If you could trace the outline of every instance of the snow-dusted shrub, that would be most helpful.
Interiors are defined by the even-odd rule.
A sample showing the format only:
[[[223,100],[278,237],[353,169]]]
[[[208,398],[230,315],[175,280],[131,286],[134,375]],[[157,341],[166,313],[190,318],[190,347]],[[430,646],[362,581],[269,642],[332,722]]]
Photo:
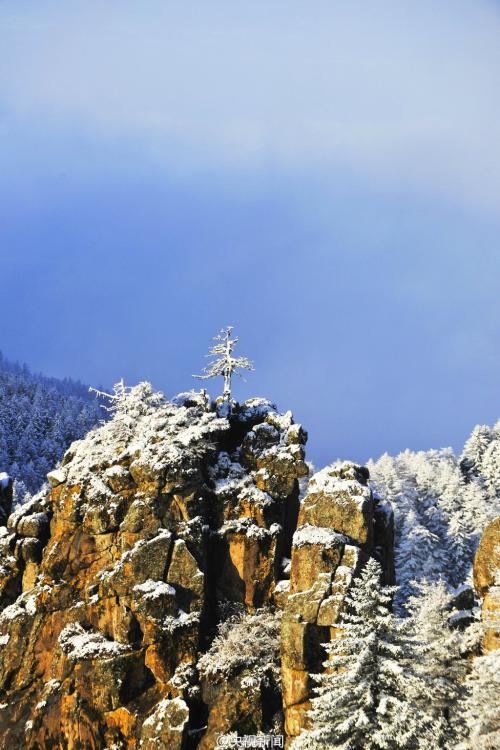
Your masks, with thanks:
[[[279,638],[281,613],[266,609],[261,609],[252,614],[235,614],[221,624],[209,650],[199,659],[198,666],[201,676],[219,679],[227,679],[244,669],[251,670],[253,680],[259,680],[272,673],[276,680],[279,679]]]

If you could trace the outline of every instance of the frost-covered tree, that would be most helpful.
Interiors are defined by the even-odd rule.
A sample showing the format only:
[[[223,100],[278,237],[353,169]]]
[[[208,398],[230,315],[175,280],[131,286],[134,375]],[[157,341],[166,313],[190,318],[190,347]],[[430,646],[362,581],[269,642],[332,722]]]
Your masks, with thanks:
[[[460,746],[460,750],[497,750],[500,746],[500,650],[496,650],[484,656],[478,657],[473,661],[472,669],[465,683],[466,692],[460,708],[467,729],[468,737]]]
[[[476,475],[481,473],[482,462],[485,453],[493,438],[493,431],[488,425],[477,425],[473,430],[469,438],[465,444],[461,459],[461,466],[463,471],[466,476]]]
[[[229,326],[221,330],[219,334],[212,339],[216,342],[209,350],[209,352],[206,356],[213,359],[203,370],[203,374],[192,376],[198,379],[210,379],[219,376],[223,378],[223,399],[229,406],[231,402],[231,383],[233,375],[240,376],[239,369],[253,371],[254,367],[253,362],[246,357],[233,357],[233,352],[239,340],[239,337],[232,337],[233,326]]]
[[[463,686],[467,663],[464,657],[464,651],[474,638],[474,633],[464,633],[460,629],[450,627],[450,619],[453,614],[451,603],[452,595],[443,581],[431,582],[425,580],[416,585],[417,593],[409,598],[407,608],[410,615],[410,628],[413,633],[418,653],[416,668],[426,689],[414,695],[414,702],[423,712],[432,715],[436,732],[436,747],[454,748],[461,735],[461,713],[459,703],[463,695]],[[473,625],[469,629],[477,632],[479,628]]]
[[[217,634],[212,643],[210,648],[199,660],[197,666],[202,676],[213,680],[222,679],[226,680],[243,670],[248,670],[256,677],[258,682],[267,674],[271,673],[278,682],[280,677],[279,666],[279,641],[281,613],[263,608],[251,613],[239,612],[231,615],[219,625]]]
[[[451,514],[448,526],[448,538],[447,542],[448,558],[450,569],[449,581],[453,585],[457,586],[466,579],[470,570],[470,564],[473,557],[475,546],[475,541],[473,537],[473,530],[466,514],[465,509],[459,507]]]
[[[389,608],[393,589],[381,587],[381,566],[371,558],[354,583],[346,598],[346,608],[338,625],[337,635],[326,647],[329,659],[324,663],[325,671],[316,678],[318,683],[310,710],[311,729],[304,731],[292,744],[293,750],[402,750],[432,746],[428,743],[433,721],[422,711],[417,709],[412,698],[419,690],[419,679],[412,668],[412,644],[406,633],[406,621],[397,620],[391,613]]]
[[[465,475],[460,461],[450,449],[421,452],[406,451],[394,457],[384,455],[376,462],[369,462],[370,475],[376,490],[393,504],[395,515],[395,548],[396,580],[399,586],[395,599],[395,608],[398,613],[404,613],[404,602],[414,591],[412,581],[425,579],[438,581],[442,577],[452,586],[460,585],[470,573],[473,556],[479,537],[489,520],[500,512],[498,499],[488,489],[486,478],[478,471]],[[491,441],[485,455],[496,441],[495,428],[491,431]],[[491,460],[490,477],[496,474]]]
[[[95,393],[97,397],[103,398],[107,400],[108,404],[101,404],[102,408],[113,416],[124,416],[137,417],[146,413],[148,408],[157,406],[164,401],[164,395],[160,392],[155,392],[150,383],[144,381],[132,387],[126,386],[122,377],[120,381],[113,386],[113,393],[108,393],[90,386],[89,391]]]
[[[433,576],[440,567],[436,560],[440,552],[439,537],[430,530],[420,519],[415,510],[410,510],[404,519],[402,526],[398,545],[396,551],[395,562],[400,575],[398,581],[400,585],[396,593],[396,607],[398,611],[410,594],[414,592],[414,582],[422,576]]]
[[[496,439],[491,442],[486,451],[483,457],[481,468],[482,474],[484,475],[487,489],[491,498],[496,501],[497,506],[500,499],[500,434]]]

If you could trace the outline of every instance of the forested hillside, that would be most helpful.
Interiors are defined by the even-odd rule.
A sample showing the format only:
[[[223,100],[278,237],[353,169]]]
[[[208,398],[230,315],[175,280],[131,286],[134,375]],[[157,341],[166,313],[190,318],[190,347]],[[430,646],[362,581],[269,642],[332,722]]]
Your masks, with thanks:
[[[399,588],[396,597],[396,603],[399,608],[415,590],[414,581],[426,579],[432,581],[443,579],[452,586],[460,585],[470,576],[472,560],[480,536],[488,522],[500,513],[500,421],[494,427],[476,426],[465,446],[462,456],[458,457],[449,449],[414,452],[408,450],[394,457],[385,454],[378,461],[369,463],[370,474],[378,492],[393,504],[395,515],[395,555],[396,577]]]
[[[45,480],[47,472],[55,466],[70,443],[74,440],[80,438],[103,417],[103,412],[96,400],[88,391],[87,387],[68,378],[61,380],[31,373],[27,366],[10,363],[0,352],[0,472],[5,472],[14,478],[16,497],[19,502],[27,492],[35,493]]]

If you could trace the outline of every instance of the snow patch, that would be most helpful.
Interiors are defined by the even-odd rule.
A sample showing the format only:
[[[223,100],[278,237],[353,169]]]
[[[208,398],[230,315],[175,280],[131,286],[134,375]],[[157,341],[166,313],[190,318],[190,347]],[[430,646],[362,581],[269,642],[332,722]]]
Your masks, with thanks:
[[[329,528],[313,526],[309,524],[305,524],[297,529],[293,536],[293,546],[297,548],[308,545],[321,545],[322,547],[330,549],[348,543],[349,540],[343,535],[336,532]]]
[[[164,596],[175,596],[176,592],[174,587],[165,582],[149,579],[143,583],[134,586],[133,590],[139,592],[145,600],[154,600]]]
[[[308,485],[308,495],[319,493],[335,496],[335,502],[346,505],[355,502],[360,506],[365,502],[370,499],[370,488],[361,484],[358,480],[355,473],[356,467],[347,462],[329,465],[312,476]],[[342,476],[338,476],[341,472]]]
[[[128,650],[126,646],[117,642],[109,640],[100,633],[96,631],[86,631],[79,623],[75,622],[68,625],[61,631],[58,641],[62,650],[68,657],[70,661],[75,661],[88,659],[105,658],[112,658],[124,653]]]

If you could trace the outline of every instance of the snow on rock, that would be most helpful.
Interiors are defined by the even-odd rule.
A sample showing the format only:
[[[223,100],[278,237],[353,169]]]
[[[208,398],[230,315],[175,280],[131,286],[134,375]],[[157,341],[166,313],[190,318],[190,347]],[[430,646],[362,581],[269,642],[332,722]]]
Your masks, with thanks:
[[[204,398],[178,399],[178,403],[160,400],[148,384],[139,384],[123,397],[131,406],[122,412],[118,411],[113,419],[92,431],[82,440],[75,442],[64,457],[63,462],[68,484],[84,486],[89,500],[94,501],[107,494],[109,490],[102,480],[97,481],[95,475],[100,469],[108,480],[120,479],[124,474],[115,466],[126,463],[130,464],[130,471],[136,483],[146,479],[160,481],[167,469],[172,471],[176,468],[189,471],[189,462],[196,462],[200,455],[208,450],[211,439],[229,429],[229,421],[218,417],[215,411],[207,411]],[[110,474],[105,471],[113,468]]]
[[[158,581],[149,579],[142,584],[135,585],[133,590],[139,592],[143,598],[153,600],[163,596],[175,596],[175,588],[169,584],[162,581]]]
[[[216,496],[220,497],[222,501],[230,496],[235,498],[239,501],[248,500],[254,505],[262,508],[272,505],[273,500],[268,493],[258,488],[254,482],[254,475],[244,468],[240,463],[231,461],[229,455],[224,452],[219,455],[217,463],[211,470],[211,475],[214,482],[214,489]]]
[[[302,500],[299,516],[299,525],[309,524],[317,526],[324,526],[346,535],[356,542],[370,548],[372,543],[373,533],[374,502],[368,482],[368,473],[365,468],[349,462],[336,462],[315,473],[309,481],[306,494]]]
[[[367,486],[360,483],[357,471],[360,468],[348,462],[340,462],[328,466],[314,474],[309,481],[308,489],[309,493],[319,493],[328,494],[334,496],[336,503],[349,503],[353,500],[360,505],[370,498],[370,490]]]
[[[70,661],[76,661],[88,659],[102,659],[111,658],[124,653],[128,650],[125,645],[107,639],[100,633],[96,631],[86,631],[79,623],[75,622],[68,625],[61,631],[58,641],[62,650],[68,657]]]
[[[180,393],[171,399],[171,402],[175,405],[181,407],[197,406],[207,411],[210,411],[210,398],[208,393],[203,389],[200,391],[192,390]]]
[[[254,421],[258,421],[266,417],[270,413],[276,413],[277,409],[276,405],[267,399],[258,397],[249,399],[242,403],[237,413],[238,419],[243,422]]]
[[[305,524],[297,529],[293,536],[293,546],[299,548],[308,545],[317,545],[326,549],[330,549],[349,542],[347,537],[334,531],[333,529],[322,527],[313,526],[309,524]]]
[[[169,748],[169,750],[181,750],[187,731],[189,716],[188,706],[182,698],[177,697],[172,699],[163,699],[156,706],[151,715],[147,717],[142,726],[140,745],[149,748]]]
[[[13,583],[14,596],[8,588],[0,609],[0,641],[2,656],[14,678],[5,688],[9,707],[5,721],[11,728],[6,741],[13,747],[33,744],[50,723],[54,744],[79,743],[72,714],[64,713],[69,684],[74,705],[87,706],[93,719],[86,724],[90,742],[99,747],[109,728],[109,715],[128,731],[129,706],[137,706],[131,747],[184,747],[189,726],[183,698],[201,699],[202,685],[197,667],[201,647],[209,647],[211,634],[205,612],[245,610],[267,613],[288,595],[289,584],[276,585],[281,576],[280,562],[290,551],[299,501],[298,480],[309,472],[304,460],[304,430],[293,423],[292,413],[279,414],[272,403],[259,398],[234,407],[226,419],[204,391],[183,393],[169,402],[143,383],[131,389],[122,384],[111,397],[111,418],[70,446],[44,491],[9,517],[8,526],[0,534],[1,565]],[[59,640],[55,656],[64,664],[62,684],[49,698],[43,686],[53,673],[49,659],[40,673],[36,656]],[[213,716],[224,720],[224,681],[206,703]],[[266,691],[259,697],[260,683],[252,683],[251,721],[260,722]],[[214,747],[218,730],[208,718],[211,727],[201,739],[200,750]],[[23,674],[34,674],[29,696],[18,694],[17,685]],[[26,742],[15,718],[21,714],[34,723]],[[189,672],[189,680],[178,687],[171,680],[183,664]],[[37,559],[21,559],[26,542],[37,544]],[[278,647],[277,622],[266,640],[273,655]],[[266,671],[265,677],[275,693],[280,675]],[[136,702],[134,697],[146,693],[159,703]],[[261,613],[252,620],[256,638],[261,630]],[[249,650],[254,658],[260,646],[249,640]],[[60,726],[46,715],[62,716]],[[12,601],[22,585],[27,591]],[[239,630],[248,635],[248,621]],[[47,709],[41,710],[39,704],[47,698]],[[39,539],[30,537],[40,527]]]
[[[0,472],[0,488],[5,489],[8,487],[11,480],[10,476],[5,472]]]
[[[6,606],[0,614],[0,626],[7,625],[12,621],[18,618],[33,617],[36,615],[38,598],[41,592],[35,589],[34,593],[30,592],[26,592],[20,595],[15,602],[8,606]]]
[[[57,469],[52,471],[47,474],[47,479],[51,487],[55,488],[66,481],[66,472],[62,469]]]

